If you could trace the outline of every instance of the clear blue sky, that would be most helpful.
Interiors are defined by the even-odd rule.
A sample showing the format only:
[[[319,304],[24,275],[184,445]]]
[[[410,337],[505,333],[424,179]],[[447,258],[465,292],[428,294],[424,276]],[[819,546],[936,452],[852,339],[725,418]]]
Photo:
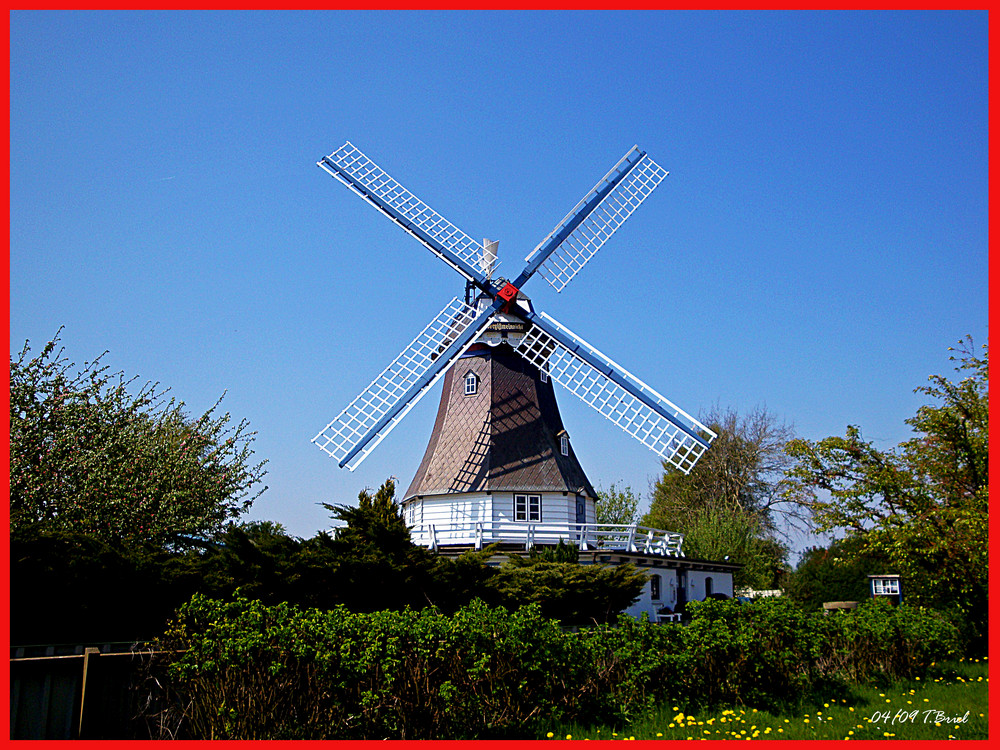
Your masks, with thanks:
[[[536,304],[689,411],[762,405],[812,440],[839,433],[852,423],[885,449],[910,436],[904,421],[923,400],[912,392],[933,373],[951,373],[947,349],[966,334],[987,338],[988,194],[988,27],[986,11],[901,13],[441,12],[291,13],[15,12],[11,14],[10,348],[40,347],[61,327],[68,356],[80,363],[107,349],[112,367],[165,385],[198,414],[226,390],[225,408],[257,429],[256,453],[269,461],[268,489],[250,516],[282,522],[293,535],[309,536],[330,524],[321,502],[348,502],[393,474],[406,486],[420,461],[438,404],[439,385],[353,474],[309,442],[463,286],[459,276],[314,164],[347,139],[472,237],[500,239],[501,273],[514,277],[528,252],[634,142],[671,174],[561,295],[536,278],[525,289]],[[644,494],[660,470],[657,457],[564,391],[559,402],[577,451],[594,485],[629,484]]]

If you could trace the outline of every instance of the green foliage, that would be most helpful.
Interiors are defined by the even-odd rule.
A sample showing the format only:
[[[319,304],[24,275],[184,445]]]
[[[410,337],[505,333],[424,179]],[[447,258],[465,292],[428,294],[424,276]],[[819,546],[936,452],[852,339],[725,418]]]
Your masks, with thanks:
[[[526,603],[537,603],[546,617],[557,619],[565,625],[578,625],[613,620],[639,596],[648,576],[630,564],[607,567],[599,565],[581,565],[576,562],[551,561],[539,556],[531,560],[512,556],[489,581],[482,596],[489,601],[512,609]]]
[[[761,406],[742,416],[733,409],[721,410],[717,407],[700,419],[718,435],[690,472],[686,474],[664,462],[664,473],[654,486],[650,510],[643,521],[645,525],[661,524],[661,528],[673,529],[685,516],[709,506],[738,510],[758,521],[761,528],[769,532],[775,528],[776,516],[790,517],[797,513],[797,507],[789,501],[785,470],[792,464],[784,446],[794,435],[792,427],[778,421],[776,417]]]
[[[166,555],[162,550],[151,547],[115,545],[101,538],[58,528],[39,529],[34,527],[28,531],[13,530],[10,542],[10,638],[12,644],[78,643],[143,640],[162,630],[178,604],[191,595],[190,589],[179,598],[171,598],[161,576]]]
[[[988,530],[988,349],[984,344],[982,358],[974,355],[971,338],[961,344],[956,370],[967,375],[957,383],[936,375],[930,378],[931,385],[915,389],[938,402],[921,406],[916,415],[907,421],[917,435],[892,451],[883,451],[864,441],[860,428],[849,425],[845,437],[830,437],[816,442],[800,440],[790,442],[788,451],[797,461],[790,473],[791,488],[811,510],[819,530],[844,529],[864,540],[864,553],[881,556],[903,578],[904,598],[910,602],[954,610],[966,623],[970,637],[985,639],[987,610]]]
[[[542,617],[536,606],[513,612],[475,602],[449,618],[433,610],[365,613],[352,613],[341,607],[324,612],[279,605],[271,608],[242,598],[228,604],[196,596],[156,646],[176,654],[165,676],[176,704],[185,706],[186,727],[191,736],[210,739],[371,738],[427,739],[445,737],[502,736],[540,725],[541,720],[565,715],[578,700],[572,687],[586,679],[570,667],[583,661],[572,654],[577,644],[564,636],[555,622]]]
[[[195,420],[184,415],[183,402],[168,399],[156,383],[146,383],[134,395],[128,391],[135,380],[110,372],[99,357],[78,370],[57,349],[58,335],[33,358],[26,343],[19,356],[10,360],[10,525],[15,530],[41,524],[47,529],[86,534],[110,543],[167,545],[181,543],[186,537],[207,537],[247,510],[264,488],[251,492],[264,475],[264,462],[252,464],[252,435],[245,420],[231,426],[229,414],[217,415],[218,403]]]
[[[867,602],[856,611],[830,616],[804,612],[787,600],[694,602],[688,626],[663,626],[622,616],[616,623],[568,633],[533,604],[514,611],[476,601],[449,617],[433,609],[353,614],[341,606],[325,612],[281,604],[269,607],[240,597],[228,603],[195,596],[154,647],[164,653],[165,662],[155,666],[148,683],[166,691],[155,704],[168,706],[168,716],[153,717],[162,725],[181,726],[185,736],[209,739],[442,739],[535,737],[552,722],[602,722],[619,726],[647,715],[666,700],[680,700],[705,706],[721,703],[766,707],[794,701],[803,691],[845,680],[863,681],[925,675],[932,661],[945,658],[957,647],[956,628],[937,614],[921,608]]]
[[[779,581],[784,574],[784,562],[788,549],[774,538],[753,515],[736,508],[729,509],[712,504],[708,504],[692,513],[689,517],[677,522],[674,529],[684,534],[684,550],[687,557],[721,561],[728,556],[728,562],[743,566],[733,573],[734,588],[769,589],[778,587]]]
[[[362,491],[357,507],[327,505],[345,525],[332,535],[322,532],[306,540],[290,537],[279,524],[268,522],[231,523],[211,540],[174,550],[136,542],[108,541],[98,536],[38,524],[14,529],[11,550],[12,639],[17,644],[145,639],[161,631],[173,611],[196,592],[215,598],[228,598],[238,591],[269,606],[284,602],[327,610],[342,604],[357,613],[432,606],[451,614],[479,596],[496,605],[515,607],[527,601],[539,602],[546,614],[572,624],[604,621],[629,605],[641,588],[643,576],[630,567],[617,570],[577,565],[578,549],[570,543],[532,551],[529,561],[513,556],[507,570],[489,563],[498,552],[495,546],[450,559],[413,544],[393,499],[394,486],[387,482],[376,492]]]
[[[596,520],[597,524],[614,524],[629,525],[636,524],[639,519],[638,507],[640,498],[629,485],[619,490],[615,483],[612,483],[607,490],[599,489],[595,502]]]
[[[556,546],[532,546],[529,552],[528,560],[532,562],[539,561],[567,563],[577,563],[579,559],[579,548],[574,544],[560,539]],[[522,557],[514,557],[509,559],[511,565],[526,565]]]
[[[360,492],[357,506],[323,504],[336,518],[347,525],[337,529],[332,539],[321,540],[332,559],[331,577],[336,581],[337,603],[343,603],[353,611],[373,611],[431,604],[428,595],[428,581],[434,567],[435,555],[427,549],[413,544],[407,527],[394,497],[395,484],[389,479],[373,494],[367,490]]]
[[[732,409],[723,411],[716,408],[702,420],[717,433],[717,437],[688,475],[664,462],[664,473],[654,486],[650,510],[642,519],[643,525],[684,533],[684,550],[688,556],[714,560],[729,559],[744,566],[734,574],[734,587],[761,589],[773,588],[784,569],[789,548],[778,539],[777,520],[794,521],[796,512],[783,493],[786,488],[784,472],[790,461],[783,447],[793,433],[790,426],[781,423],[762,407],[742,416]]]
[[[806,550],[794,571],[785,579],[784,586],[785,594],[808,610],[819,610],[826,601],[862,601],[871,597],[869,574],[884,574],[889,570],[884,558],[864,553],[862,540],[855,536],[832,542],[827,548],[813,547]]]

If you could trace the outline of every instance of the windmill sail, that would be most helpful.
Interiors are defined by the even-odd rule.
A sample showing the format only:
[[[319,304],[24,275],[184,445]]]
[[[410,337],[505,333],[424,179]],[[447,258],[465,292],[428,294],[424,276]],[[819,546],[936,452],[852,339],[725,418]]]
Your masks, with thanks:
[[[489,322],[491,310],[478,315],[476,309],[454,297],[445,307],[392,363],[328,425],[312,441],[338,461],[339,465],[353,470],[387,435],[476,338]]]
[[[525,274],[530,275],[536,267],[540,275],[557,291],[561,291],[666,176],[667,172],[636,146],[615,166],[552,231],[526,259],[529,264]],[[558,241],[560,234],[565,234],[564,240]]]
[[[533,324],[516,348],[519,353],[551,378],[684,473],[688,473],[716,435],[713,431],[685,412],[616,363],[550,317],[543,314],[528,316]]]
[[[479,270],[482,257],[483,246],[444,218],[405,188],[354,146],[349,141],[316,164],[354,191],[427,247],[430,251],[470,279],[482,280],[494,270],[495,265],[485,274]]]
[[[496,242],[477,242],[428,207],[349,142],[318,162],[319,166],[352,189],[483,291],[477,309],[455,298],[401,354],[340,414],[313,441],[343,465],[353,470],[429,389],[488,327],[492,317],[500,311],[525,319],[528,329],[515,346],[519,354],[674,466],[687,474],[716,435],[704,425],[552,319],[517,304],[522,286],[537,272],[560,292],[665,177],[667,172],[634,146],[555,227],[527,258],[524,269],[513,282],[492,279],[496,264]]]

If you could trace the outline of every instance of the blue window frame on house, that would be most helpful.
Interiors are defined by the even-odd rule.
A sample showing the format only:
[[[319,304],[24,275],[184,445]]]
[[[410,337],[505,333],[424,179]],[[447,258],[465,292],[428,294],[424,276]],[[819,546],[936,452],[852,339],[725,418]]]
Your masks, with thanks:
[[[478,378],[476,374],[470,371],[465,375],[464,388],[464,394],[468,396],[471,395],[475,395],[478,391]]]

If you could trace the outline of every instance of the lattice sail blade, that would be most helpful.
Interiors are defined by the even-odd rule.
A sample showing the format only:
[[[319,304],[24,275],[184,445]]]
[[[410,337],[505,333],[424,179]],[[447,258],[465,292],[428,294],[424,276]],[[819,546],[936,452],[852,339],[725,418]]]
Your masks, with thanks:
[[[638,149],[634,147],[592,190],[577,206],[584,204],[616,178],[622,170],[628,168],[628,173],[541,263],[537,271],[557,291],[561,291],[566,285],[598,251],[612,235],[652,192],[668,173],[644,153],[633,166],[632,161]],[[572,210],[539,246],[539,248],[566,226],[579,209]],[[525,261],[531,261],[533,253]]]
[[[561,385],[658,455],[687,474],[716,436],[714,432],[606,356],[545,314],[537,315],[531,314],[532,326],[516,347],[520,354],[536,366],[547,371],[550,378]]]
[[[313,439],[320,448],[336,459],[341,467],[346,466],[353,471],[363,460],[387,435],[469,346],[489,323],[491,310],[477,315],[477,310],[455,297],[448,304],[380,375]]]
[[[477,278],[484,246],[456,227],[405,188],[352,144],[348,142],[316,164],[363,198],[423,244],[436,255],[468,278]],[[488,271],[494,271],[496,263]]]

